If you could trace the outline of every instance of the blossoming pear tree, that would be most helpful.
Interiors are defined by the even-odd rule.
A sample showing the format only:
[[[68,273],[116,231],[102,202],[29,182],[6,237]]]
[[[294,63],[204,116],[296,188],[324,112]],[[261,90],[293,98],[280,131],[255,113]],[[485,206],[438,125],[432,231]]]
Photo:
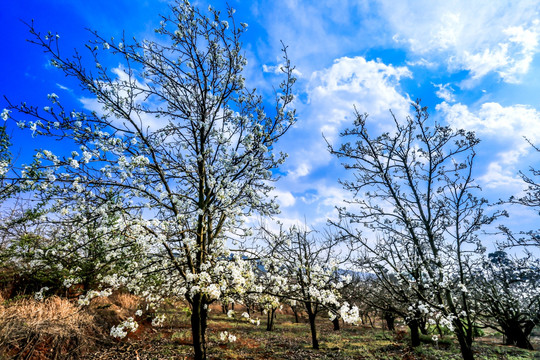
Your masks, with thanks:
[[[356,324],[359,318],[358,308],[343,301],[341,297],[340,291],[353,277],[339,266],[345,266],[355,248],[341,238],[329,233],[322,239],[315,236],[310,230],[293,227],[286,231],[280,228],[279,232],[273,232],[263,227],[261,231],[261,238],[265,239],[267,255],[263,257],[264,268],[268,270],[269,276],[267,283],[276,284],[275,290],[270,289],[266,292],[275,293],[279,289],[281,297],[303,305],[308,316],[312,338],[312,345],[313,349],[319,349],[315,319],[321,311],[326,310],[330,316],[330,320],[334,320],[338,316],[346,322]]]
[[[52,137],[72,146],[72,153],[56,153],[51,149],[42,149],[35,156],[40,170],[26,175],[28,187],[48,194],[58,215],[67,218],[77,213],[77,221],[83,220],[81,205],[95,215],[115,217],[110,229],[123,233],[145,251],[146,256],[126,264],[125,270],[107,276],[102,281],[113,286],[126,286],[153,301],[168,296],[184,297],[190,305],[195,359],[205,359],[207,352],[205,336],[209,304],[232,292],[242,292],[249,287],[251,266],[242,259],[231,255],[226,245],[228,235],[244,236],[249,230],[242,220],[256,211],[264,216],[276,213],[277,205],[269,194],[274,170],[284,161],[285,155],[274,151],[275,142],[295,123],[292,89],[295,79],[284,47],[283,81],[275,92],[275,104],[270,115],[266,112],[261,96],[246,87],[242,73],[247,60],[242,52],[241,35],[248,29],[246,24],[236,22],[230,7],[224,15],[214,8],[202,10],[185,1],[179,0],[171,8],[170,14],[162,17],[156,41],[107,38],[92,30],[93,39],[85,45],[86,57],[79,51],[67,57],[61,50],[61,38],[53,33],[41,34],[30,24],[31,40],[50,57],[50,64],[68,76],[78,80],[82,89],[94,98],[99,107],[93,111],[67,110],[57,94],[49,94],[50,105],[43,108],[9,102],[4,113],[21,127],[29,129],[34,136]],[[112,61],[119,63],[114,69],[106,66]],[[114,331],[118,336],[126,331]]]
[[[459,342],[463,359],[470,360],[474,358],[472,348],[475,314],[474,301],[469,289],[472,279],[470,269],[484,249],[476,233],[483,225],[491,223],[500,213],[486,215],[484,211],[486,200],[475,196],[478,187],[473,180],[474,149],[479,141],[472,132],[454,129],[428,120],[427,109],[417,102],[413,104],[414,115],[401,122],[393,114],[394,131],[375,136],[370,135],[370,124],[366,115],[357,112],[353,126],[341,134],[345,141],[339,147],[329,146],[329,151],[344,162],[344,167],[354,173],[353,180],[341,180],[342,186],[354,195],[348,206],[339,208],[340,220],[334,224],[341,229],[342,234],[356,240],[369,255],[375,267],[389,271],[403,283],[403,287],[412,290],[410,312],[428,315],[434,321],[440,320],[453,330]],[[366,226],[374,235],[379,237],[379,241],[374,241],[350,224]]]
[[[525,257],[517,258],[499,250],[488,255],[474,271],[477,285],[472,289],[479,302],[482,319],[486,326],[494,329],[505,335],[505,344],[532,350],[533,346],[530,341],[530,335],[533,330],[540,322],[540,261],[531,254]]]
[[[375,309],[381,312],[387,324],[388,329],[394,331],[394,322],[396,317],[402,317],[409,328],[411,335],[411,346],[419,346],[419,332],[425,332],[427,319],[424,314],[417,312],[413,312],[409,310],[410,305],[418,300],[415,293],[408,283],[404,282],[396,275],[394,271],[388,269],[373,260],[371,254],[366,254],[365,258],[361,256],[354,261],[365,276],[357,278],[353,288],[358,291],[356,296],[361,303],[369,309]],[[388,260],[394,262],[394,260],[387,251]],[[411,276],[415,276],[413,271]]]

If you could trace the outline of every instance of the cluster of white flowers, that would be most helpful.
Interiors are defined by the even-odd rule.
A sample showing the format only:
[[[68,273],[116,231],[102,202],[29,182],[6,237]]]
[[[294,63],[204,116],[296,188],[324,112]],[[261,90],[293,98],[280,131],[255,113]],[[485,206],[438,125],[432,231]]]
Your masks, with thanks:
[[[44,295],[43,293],[50,289],[47,287],[42,287],[39,291],[34,294],[34,298],[38,301],[42,301],[44,299]]]
[[[79,163],[76,159],[72,159],[69,161],[69,165],[75,169],[79,168]]]
[[[111,328],[110,333],[111,336],[117,338],[123,338],[127,336],[128,332],[135,332],[139,326],[137,322],[131,317],[129,317],[129,318],[118,325]]]
[[[56,103],[60,102],[58,100],[59,98],[57,94],[53,93],[47,95],[48,98],[52,103]]]
[[[11,111],[7,109],[3,109],[2,113],[0,115],[3,120],[6,121],[9,119]]]
[[[10,162],[5,160],[0,160],[0,176],[4,176],[9,170],[9,168]]]
[[[151,325],[155,327],[160,326],[163,324],[166,319],[166,318],[165,314],[160,314],[156,316],[152,319]]]
[[[104,276],[102,279],[102,283],[107,285],[113,288],[118,288],[122,285],[126,283],[126,279],[122,276],[117,273],[112,273],[114,274],[109,274]],[[111,258],[111,254],[108,254],[108,259],[105,260],[110,260]]]
[[[215,299],[219,299],[221,295],[221,290],[219,286],[217,284],[211,283],[206,287],[205,291],[208,295],[210,299],[215,300]]]
[[[69,276],[70,277],[66,277],[63,281],[63,286],[67,288],[69,288],[75,284],[80,283],[81,279],[77,277]],[[66,215],[68,211],[66,207],[66,213],[62,215]]]
[[[220,332],[219,337],[222,342],[226,342],[224,341],[231,342],[236,342],[237,339],[235,335],[231,334],[226,331],[222,331],[224,332]]]
[[[112,293],[112,289],[108,288],[100,291],[92,290],[88,291],[85,295],[80,295],[78,300],[78,304],[81,306],[86,306],[90,304],[90,302],[93,298],[100,297],[107,297],[111,295]]]
[[[440,325],[447,328],[451,331],[454,331],[454,327],[452,319],[452,316],[445,316],[447,317],[441,316],[439,322]]]
[[[359,308],[355,305],[351,306],[346,302],[344,302],[339,310],[339,314],[341,318],[346,323],[353,324],[357,324],[360,319],[360,313]]]

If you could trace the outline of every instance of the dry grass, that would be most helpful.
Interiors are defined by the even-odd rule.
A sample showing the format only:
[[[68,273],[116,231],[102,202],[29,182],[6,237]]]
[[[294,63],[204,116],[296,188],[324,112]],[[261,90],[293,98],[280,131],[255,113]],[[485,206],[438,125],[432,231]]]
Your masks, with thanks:
[[[11,357],[16,355],[22,359],[64,359],[75,358],[89,349],[95,342],[99,333],[92,315],[84,311],[67,300],[57,297],[52,297],[41,302],[30,299],[24,299],[0,306],[0,358],[4,356]]]
[[[136,311],[141,302],[140,298],[134,295],[127,293],[116,292],[108,297],[97,297],[91,300],[91,307],[99,308],[112,307],[117,310],[125,310],[129,312],[133,312]]]
[[[135,311],[141,307],[142,301],[140,297],[126,293],[115,292],[111,296],[103,298],[99,297],[92,299],[88,310],[94,317],[95,324],[105,333],[109,332],[112,326],[115,326],[130,317],[135,317]]]
[[[113,303],[123,309],[130,311],[135,312],[139,306],[141,302],[140,298],[134,295],[127,293],[122,293],[118,292],[112,294],[108,299]]]

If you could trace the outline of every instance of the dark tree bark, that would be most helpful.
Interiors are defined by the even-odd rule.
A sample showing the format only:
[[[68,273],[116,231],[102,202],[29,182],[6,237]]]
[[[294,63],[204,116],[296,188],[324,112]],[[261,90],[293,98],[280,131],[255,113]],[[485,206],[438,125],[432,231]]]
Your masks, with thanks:
[[[272,308],[272,310],[267,312],[267,324],[266,331],[272,331],[274,328],[274,323],[275,313],[276,309]]]
[[[317,337],[317,332],[315,320],[316,320],[316,316],[318,311],[317,306],[309,302],[304,302],[305,306],[308,316],[308,321],[309,321],[312,340],[312,348],[316,350],[320,349],[319,348],[319,343]]]
[[[315,321],[317,315],[311,312],[308,312],[308,316],[309,320],[311,333],[312,339],[312,348],[318,351],[319,347],[319,343],[317,337],[317,333]]]
[[[410,330],[411,340],[411,347],[415,347],[420,345],[419,326],[418,321],[415,319],[407,321],[407,324]]]
[[[512,323],[503,325],[504,334],[506,339],[505,345],[511,345],[516,346],[523,349],[534,350],[534,348],[530,342],[529,337],[533,329],[534,329],[535,323],[531,321],[524,326],[520,324],[517,321]]]
[[[206,338],[207,318],[208,314],[206,306],[200,294],[196,294],[191,302],[192,308],[191,321],[193,342],[194,354],[194,360],[206,360],[206,355],[207,349]]]
[[[340,329],[340,321],[339,317],[337,317],[332,320],[333,326],[333,330],[335,331],[339,331]]]
[[[473,335],[474,327],[472,323],[469,323],[468,326],[464,326],[461,321],[458,319],[454,321],[454,325],[455,329],[454,332],[458,340],[463,360],[474,360],[474,354],[472,350]]]
[[[296,306],[291,306],[291,308],[295,317],[295,323],[299,323],[299,316]]]
[[[386,322],[387,327],[389,331],[395,331],[395,316],[393,313],[386,311],[383,316]]]
[[[428,335],[427,324],[426,319],[422,317],[418,321],[420,331],[422,335]]]

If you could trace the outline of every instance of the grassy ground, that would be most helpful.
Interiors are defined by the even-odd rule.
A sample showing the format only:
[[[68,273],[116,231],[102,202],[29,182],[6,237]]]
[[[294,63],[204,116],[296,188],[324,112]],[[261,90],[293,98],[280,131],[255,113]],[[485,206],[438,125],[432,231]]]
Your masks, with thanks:
[[[342,326],[341,331],[334,331],[331,322],[321,317],[318,324],[320,350],[312,350],[309,327],[306,322],[294,323],[294,316],[286,314],[278,314],[275,329],[267,332],[264,320],[258,327],[240,319],[226,317],[216,308],[212,312],[208,327],[208,350],[210,359],[221,360],[243,359],[262,360],[355,359],[361,360],[374,359],[403,359],[407,360],[422,359],[460,359],[459,346],[449,337],[443,338],[436,344],[431,341],[431,336],[423,337],[423,345],[412,350],[408,345],[408,338],[404,329],[393,333],[376,326]],[[149,328],[143,329],[136,335],[87,356],[86,360],[105,359],[190,359],[191,349],[190,344],[191,338],[187,315],[182,312],[172,312],[169,318],[169,325],[164,327],[158,332]],[[540,353],[500,345],[501,338],[491,336],[481,339],[475,346],[477,360],[493,360],[497,359],[514,360],[540,359]],[[221,341],[219,335],[223,330],[238,337],[235,343]]]
[[[0,301],[0,360],[13,359],[73,359],[96,360],[127,359],[139,360],[158,359],[190,359],[192,352],[188,313],[182,304],[169,304],[167,312],[167,320],[162,328],[152,327],[146,313],[138,317],[139,328],[125,339],[115,340],[108,336],[110,328],[134,314],[137,309],[145,308],[136,297],[127,294],[116,294],[107,299],[96,299],[89,308],[78,308],[65,299],[53,298],[40,302],[29,299],[13,301]],[[278,313],[274,331],[266,331],[265,317],[261,316],[261,326],[253,325],[241,318],[242,309],[237,309],[235,318],[227,318],[217,306],[212,309],[208,327],[208,359],[218,360],[249,359],[253,360],[368,359],[430,360],[461,359],[459,348],[451,336],[444,337],[437,344],[433,343],[430,336],[424,336],[422,345],[413,349],[408,345],[409,340],[405,327],[401,326],[396,333],[383,330],[379,321],[373,326],[342,326],[341,331],[334,331],[331,322],[322,315],[317,324],[320,350],[312,350],[309,327],[305,318],[299,323],[295,323],[292,314]],[[540,351],[528,351],[501,345],[502,338],[492,332],[475,343],[476,359],[481,360],[517,360],[540,359]],[[225,331],[237,337],[235,342],[222,341],[219,334]],[[535,341],[534,346],[540,349],[540,342]]]

